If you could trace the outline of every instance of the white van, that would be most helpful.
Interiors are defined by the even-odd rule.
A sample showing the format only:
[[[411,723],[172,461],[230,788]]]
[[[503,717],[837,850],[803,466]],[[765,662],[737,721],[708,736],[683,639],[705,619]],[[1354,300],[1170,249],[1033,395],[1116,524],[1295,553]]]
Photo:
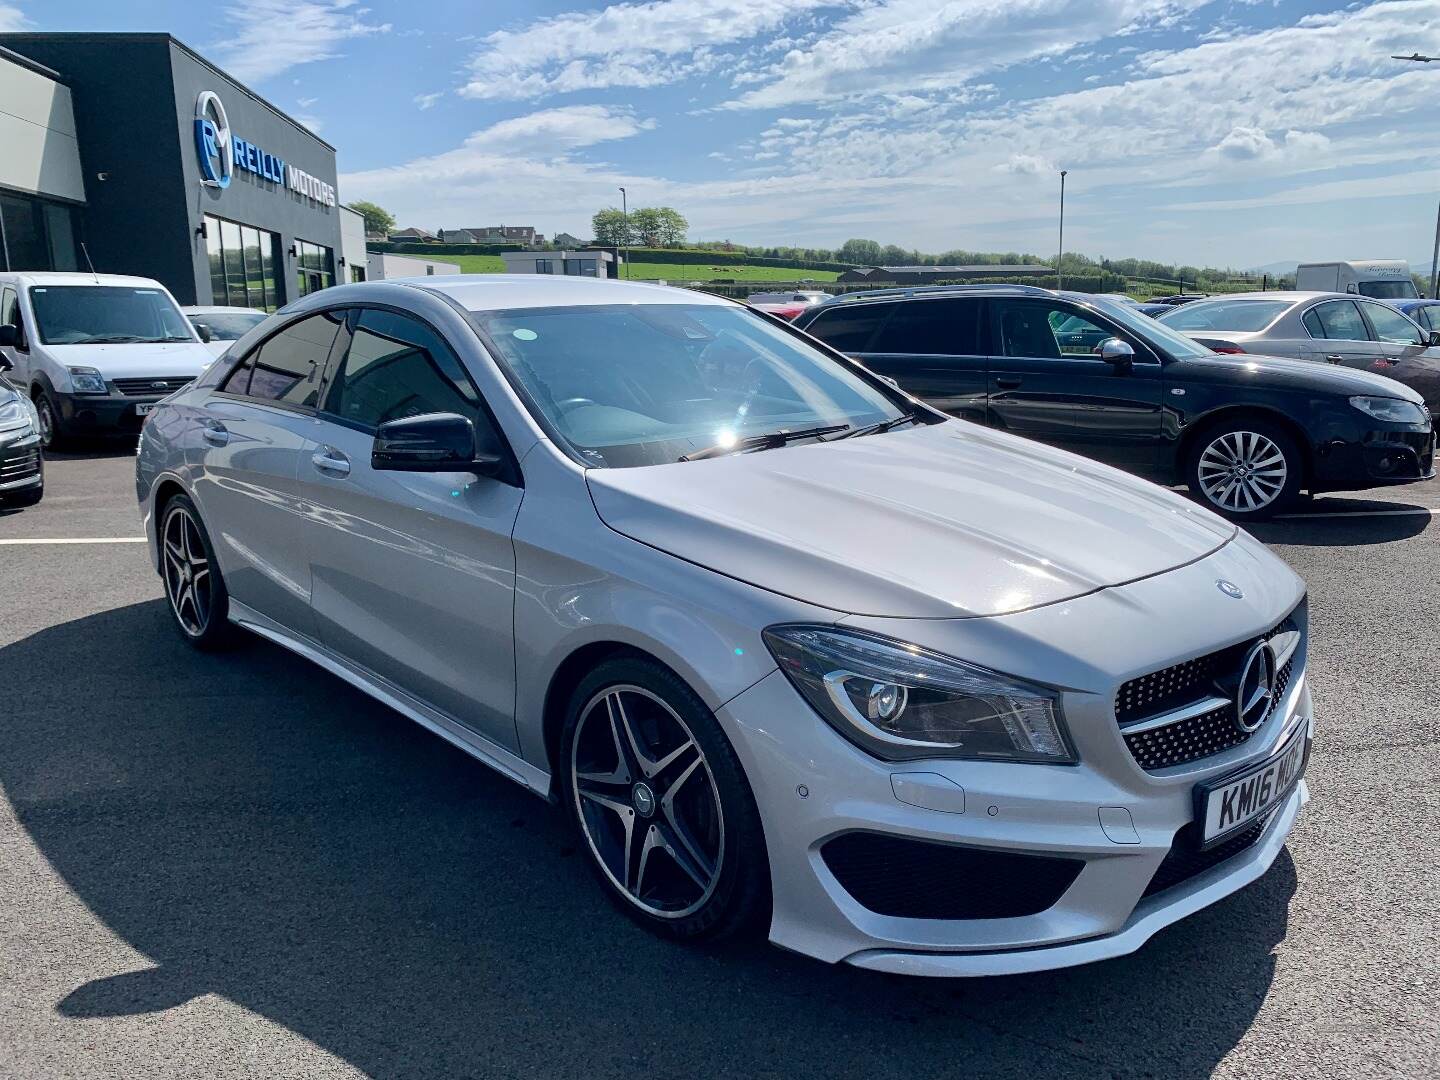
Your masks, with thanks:
[[[197,377],[213,358],[201,337],[163,285],[149,278],[75,273],[0,272],[0,353],[12,363],[8,379],[32,400],[39,414],[42,444],[48,451],[79,435],[136,434],[154,403]]]
[[[1300,291],[1319,291],[1357,294],[1383,300],[1410,299],[1418,297],[1409,265],[1404,260],[1353,260],[1304,264],[1297,266],[1295,290]]]

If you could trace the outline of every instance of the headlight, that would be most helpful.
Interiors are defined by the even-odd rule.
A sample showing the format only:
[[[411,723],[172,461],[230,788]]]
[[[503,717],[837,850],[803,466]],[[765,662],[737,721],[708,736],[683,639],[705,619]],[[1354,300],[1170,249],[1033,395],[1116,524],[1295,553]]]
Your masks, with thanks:
[[[844,736],[881,758],[892,760],[941,757],[1072,764],[1076,759],[1062,721],[1057,695],[1046,689],[898,641],[845,630],[817,626],[791,625],[768,628],[763,636],[781,669],[814,709]]]
[[[9,436],[18,433],[22,435],[30,433],[38,433],[39,429],[38,415],[32,403],[25,399],[17,399],[0,405],[0,435]]]
[[[1429,413],[1421,405],[1401,399],[1385,397],[1358,396],[1349,398],[1351,405],[1372,417],[1388,422],[1416,424],[1429,422]]]
[[[74,393],[87,394],[107,394],[108,390],[103,375],[96,369],[89,367],[69,367]]]

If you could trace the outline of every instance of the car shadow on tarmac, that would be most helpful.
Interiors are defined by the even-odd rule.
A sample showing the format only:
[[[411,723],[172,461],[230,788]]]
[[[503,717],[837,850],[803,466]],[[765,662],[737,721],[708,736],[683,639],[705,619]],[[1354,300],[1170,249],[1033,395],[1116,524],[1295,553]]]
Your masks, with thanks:
[[[1408,502],[1367,499],[1362,496],[1329,496],[1300,504],[1291,511],[1291,515],[1246,524],[1246,529],[1266,544],[1329,547],[1358,547],[1390,543],[1411,538],[1424,532],[1435,518],[1426,506]]]
[[[220,657],[194,653],[178,640],[158,599],[54,626],[0,650],[0,684],[16,690],[0,719],[0,784],[34,843],[96,917],[153,963],[137,971],[99,971],[54,1003],[61,1015],[77,1018],[155,1014],[203,994],[220,994],[293,1031],[372,1076],[833,1077],[1208,1075],[1253,1023],[1269,988],[1297,877],[1288,853],[1255,885],[1157,936],[1134,957],[1038,976],[956,981],[912,980],[815,963],[757,942],[702,951],[653,938],[605,902],[557,811],[314,666],[259,640]],[[68,672],[65,691],[35,671]]]

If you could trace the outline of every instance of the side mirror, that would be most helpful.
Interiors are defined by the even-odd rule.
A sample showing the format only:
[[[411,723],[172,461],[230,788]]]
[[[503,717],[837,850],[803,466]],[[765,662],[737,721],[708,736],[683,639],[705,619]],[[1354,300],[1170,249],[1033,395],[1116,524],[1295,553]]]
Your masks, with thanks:
[[[1428,347],[1440,346],[1440,330],[1431,330],[1427,332],[1428,338]]]
[[[208,325],[201,323],[196,323],[194,326],[202,342],[209,344],[213,339],[213,333],[211,329]]]
[[[505,470],[505,459],[499,454],[477,452],[475,427],[471,419],[452,413],[431,413],[392,421],[379,426],[372,448],[371,467],[378,471],[433,472],[472,472],[484,476],[497,476]]]
[[[1128,342],[1116,337],[1111,337],[1102,341],[1094,352],[1103,360],[1117,366],[1126,366],[1132,363],[1135,357],[1135,350]]]
[[[0,347],[10,347],[14,348],[19,346],[19,328],[11,323],[6,325],[0,325]]]

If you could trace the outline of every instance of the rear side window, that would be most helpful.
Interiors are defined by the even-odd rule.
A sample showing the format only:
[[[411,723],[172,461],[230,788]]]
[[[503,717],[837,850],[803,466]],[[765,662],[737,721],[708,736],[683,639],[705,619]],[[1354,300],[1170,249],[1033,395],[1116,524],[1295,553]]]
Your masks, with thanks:
[[[415,320],[391,312],[366,309],[359,317],[344,361],[327,394],[324,410],[343,420],[369,428],[400,418],[436,412],[455,413],[479,421],[479,397],[455,354],[433,330]]]
[[[804,328],[806,332],[818,338],[842,353],[861,353],[871,351],[870,344],[877,330],[895,305],[858,303],[853,306],[838,306],[823,311]]]
[[[1306,313],[1302,320],[1312,337],[1341,340],[1368,340],[1370,336],[1355,302],[1347,300],[1338,300],[1320,304]]]
[[[867,351],[875,353],[918,355],[983,355],[980,343],[980,301],[961,299],[923,299],[888,305],[894,310]]]
[[[1427,305],[1416,310],[1415,315],[1421,326],[1431,330],[1440,330],[1440,305]],[[0,318],[0,322],[5,321]]]
[[[295,322],[258,345],[231,375],[222,388],[226,392],[256,399],[303,407],[315,407],[320,381],[328,357],[344,318],[344,312],[325,312]]]

